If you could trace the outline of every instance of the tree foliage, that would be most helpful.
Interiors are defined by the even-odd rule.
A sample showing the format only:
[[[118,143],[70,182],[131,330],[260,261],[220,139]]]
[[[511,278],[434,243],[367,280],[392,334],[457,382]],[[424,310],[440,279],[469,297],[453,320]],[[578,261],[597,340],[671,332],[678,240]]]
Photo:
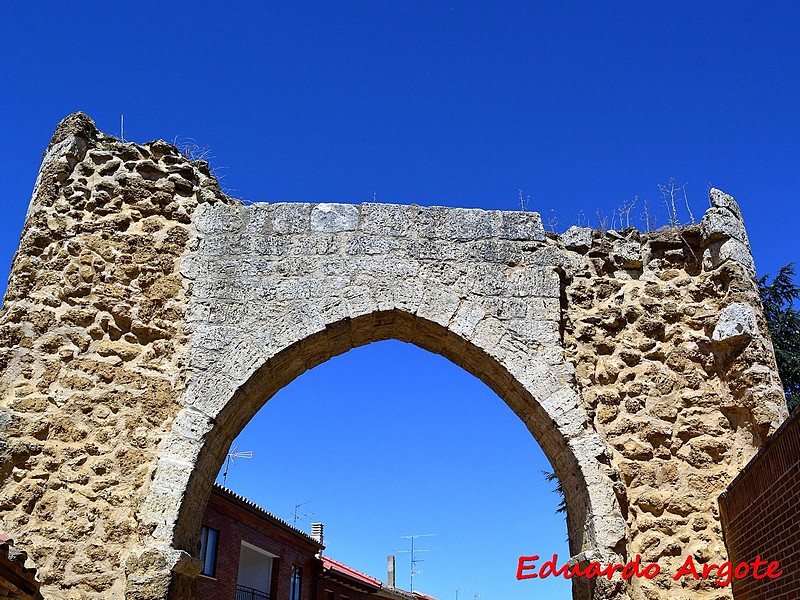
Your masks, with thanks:
[[[547,482],[556,482],[555,488],[552,491],[560,497],[560,501],[555,513],[567,513],[567,507],[566,500],[561,481],[559,479],[553,471],[541,470]]]
[[[758,283],[765,316],[775,352],[778,370],[785,390],[787,405],[790,411],[800,405],[800,311],[794,307],[794,302],[800,299],[800,287],[793,282],[795,274],[794,264],[790,263],[780,269],[771,283],[767,283],[769,275],[762,277]]]

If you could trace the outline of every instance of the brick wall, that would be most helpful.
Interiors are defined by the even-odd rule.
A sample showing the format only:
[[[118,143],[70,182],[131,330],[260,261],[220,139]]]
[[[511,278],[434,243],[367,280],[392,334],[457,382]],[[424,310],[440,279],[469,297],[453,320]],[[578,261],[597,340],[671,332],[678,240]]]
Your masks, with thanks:
[[[774,579],[756,579],[749,577],[732,581],[734,600],[800,600],[800,411],[796,413],[782,425],[731,484],[719,500],[722,524],[730,559],[734,563],[754,560],[758,554],[765,560],[778,561],[784,574]]]
[[[320,549],[304,536],[283,525],[268,518],[240,499],[215,487],[209,500],[202,524],[219,531],[216,570],[215,577],[198,576],[195,597],[204,600],[233,600],[236,596],[236,590],[241,544],[244,541],[278,556],[273,562],[271,593],[273,600],[288,600],[292,565],[299,565],[302,569],[301,600],[313,600],[313,582],[316,574],[314,556]]]

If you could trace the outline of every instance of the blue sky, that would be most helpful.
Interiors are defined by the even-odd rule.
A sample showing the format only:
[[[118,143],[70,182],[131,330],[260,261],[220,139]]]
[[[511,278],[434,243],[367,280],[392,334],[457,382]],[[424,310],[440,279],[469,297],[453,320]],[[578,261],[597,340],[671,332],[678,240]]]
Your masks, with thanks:
[[[800,36],[800,9],[792,2],[435,3],[409,2],[269,3],[55,3],[9,3],[0,22],[0,159],[0,286],[4,287],[41,156],[59,119],[78,109],[88,113],[107,133],[118,134],[123,113],[126,140],[191,139],[210,150],[212,164],[229,194],[255,201],[396,202],[515,210],[520,194],[559,232],[576,223],[595,225],[626,201],[640,199],[631,214],[637,219],[647,198],[661,225],[667,221],[656,187],[672,178],[684,183],[696,217],[704,211],[709,184],[734,195],[742,206],[759,273],[771,273],[796,258],[797,179],[800,162]],[[256,459],[237,466],[228,484],[284,517],[301,501],[328,525],[330,555],[383,578],[385,555],[403,546],[399,535],[437,533],[421,542],[428,549],[417,586],[442,598],[489,598],[569,597],[564,585],[561,592],[513,579],[515,556],[535,552],[565,554],[563,520],[552,515],[557,500],[537,472],[547,464],[519,421],[483,385],[445,360],[397,342],[386,342],[348,353],[305,374],[277,396],[243,435],[239,447],[256,451]],[[307,436],[311,427],[319,432],[307,454],[279,453],[281,436]]]

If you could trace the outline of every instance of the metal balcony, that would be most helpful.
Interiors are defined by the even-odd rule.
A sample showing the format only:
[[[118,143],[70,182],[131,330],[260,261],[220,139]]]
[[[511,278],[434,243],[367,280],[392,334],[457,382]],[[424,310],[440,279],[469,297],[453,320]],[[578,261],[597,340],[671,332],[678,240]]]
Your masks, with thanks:
[[[244,586],[237,585],[236,600],[271,600],[270,593]]]

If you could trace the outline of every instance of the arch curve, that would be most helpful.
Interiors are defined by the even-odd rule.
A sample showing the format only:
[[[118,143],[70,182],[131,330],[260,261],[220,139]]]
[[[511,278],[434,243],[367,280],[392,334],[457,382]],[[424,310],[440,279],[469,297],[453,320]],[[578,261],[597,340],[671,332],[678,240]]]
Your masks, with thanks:
[[[604,454],[604,447],[578,402],[569,367],[541,343],[538,355],[499,319],[487,319],[481,331],[460,325],[457,319],[442,314],[423,317],[402,309],[378,310],[327,322],[307,309],[287,312],[272,330],[289,332],[277,348],[261,341],[256,333],[241,336],[227,345],[224,361],[190,379],[186,406],[181,410],[170,435],[164,440],[154,482],[140,509],[140,520],[148,527],[173,566],[174,578],[191,578],[197,569],[190,557],[196,547],[204,506],[228,447],[259,409],[277,392],[307,370],[353,348],[386,339],[397,339],[443,356],[486,383],[524,423],[545,452],[565,490],[571,554],[612,561],[623,551],[625,524],[615,497]],[[196,361],[203,353],[204,339],[214,338],[213,330],[197,336]],[[479,308],[464,299],[456,312],[472,314]],[[606,591],[585,589],[579,597],[610,597]],[[173,584],[174,591],[187,586]]]

